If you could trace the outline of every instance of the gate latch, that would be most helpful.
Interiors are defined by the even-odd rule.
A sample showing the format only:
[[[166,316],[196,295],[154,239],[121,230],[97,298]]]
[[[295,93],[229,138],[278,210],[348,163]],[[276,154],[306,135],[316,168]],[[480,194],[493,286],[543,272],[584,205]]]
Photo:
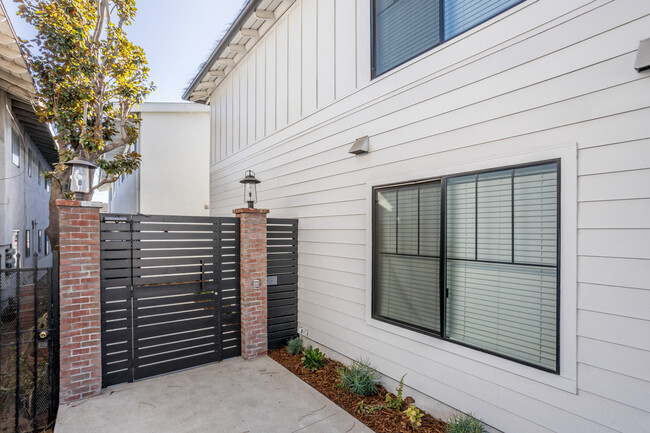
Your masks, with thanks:
[[[49,335],[47,330],[40,330],[38,334],[38,338],[42,340],[46,339],[48,336]]]

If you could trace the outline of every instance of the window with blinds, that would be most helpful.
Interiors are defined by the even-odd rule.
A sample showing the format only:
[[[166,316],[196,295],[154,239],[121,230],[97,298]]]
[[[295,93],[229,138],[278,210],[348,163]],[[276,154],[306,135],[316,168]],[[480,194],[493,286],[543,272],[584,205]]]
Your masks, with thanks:
[[[440,333],[440,230],[441,190],[440,181],[378,190],[375,194],[376,230],[376,258],[374,315],[390,321],[395,321],[435,333]]]
[[[373,54],[373,75],[378,76],[430,49],[476,26],[524,0],[374,0],[373,9],[374,43]]]
[[[373,290],[373,317],[432,332],[443,338],[557,373],[559,340],[558,323],[558,237],[559,215],[558,162],[552,162],[457,176],[451,176],[435,182],[379,188],[375,192],[375,270]],[[440,281],[443,273],[446,292],[441,316]],[[444,237],[445,251],[440,251],[441,237]],[[444,208],[444,227],[440,222]]]

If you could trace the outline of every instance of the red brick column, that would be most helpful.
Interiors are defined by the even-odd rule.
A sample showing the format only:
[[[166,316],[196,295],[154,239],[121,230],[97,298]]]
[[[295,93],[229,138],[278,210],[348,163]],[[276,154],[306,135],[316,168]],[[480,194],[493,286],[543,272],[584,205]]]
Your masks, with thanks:
[[[59,245],[60,345],[60,403],[67,403],[99,394],[101,390],[101,344],[100,303],[100,271],[99,210],[103,207],[101,203],[67,200],[57,200],[60,239]]]
[[[270,210],[243,208],[232,210],[240,220],[240,282],[241,304],[241,356],[245,359],[250,359],[266,354],[268,349],[267,336],[267,252],[266,215]]]

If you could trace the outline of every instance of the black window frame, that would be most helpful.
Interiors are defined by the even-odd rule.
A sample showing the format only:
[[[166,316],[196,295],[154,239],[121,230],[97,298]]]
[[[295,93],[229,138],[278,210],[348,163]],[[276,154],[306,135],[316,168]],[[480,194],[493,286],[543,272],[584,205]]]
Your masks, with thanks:
[[[397,183],[374,186],[372,190],[372,257],[371,317],[376,320],[436,338],[448,342],[505,359],[556,375],[560,374],[561,345],[560,343],[561,279],[561,160],[559,158],[539,161],[452,174],[438,177]],[[446,300],[449,294],[446,281],[447,267],[447,256],[446,243],[447,237],[446,206],[447,202],[446,187],[447,180],[458,177],[499,171],[538,166],[552,163],[556,164],[557,172],[557,196],[556,235],[557,239],[556,252],[556,342],[556,364],[555,369],[551,369],[493,351],[477,347],[448,338],[446,334]],[[377,291],[378,251],[377,196],[380,191],[387,189],[429,183],[440,182],[441,186],[440,213],[440,261],[439,265],[440,321],[440,333],[429,329],[400,320],[389,318],[376,314],[378,296]]]
[[[479,26],[497,16],[521,4],[527,0],[521,0],[505,9],[498,12],[487,17],[473,26],[454,36],[445,40],[444,33],[445,26],[444,17],[444,0],[438,0],[440,27],[439,43],[431,46],[386,70],[378,74],[376,71],[376,45],[375,41],[377,36],[375,13],[377,0],[370,0],[371,38],[371,80],[379,77],[389,72],[431,50]]]

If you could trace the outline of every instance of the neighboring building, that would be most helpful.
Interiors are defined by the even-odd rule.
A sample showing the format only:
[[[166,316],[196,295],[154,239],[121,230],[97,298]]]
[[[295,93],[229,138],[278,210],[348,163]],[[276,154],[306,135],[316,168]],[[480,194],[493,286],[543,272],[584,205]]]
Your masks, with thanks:
[[[49,129],[40,122],[29,102],[34,93],[34,85],[21,52],[17,43],[17,39],[2,3],[0,3],[0,257],[0,267],[5,268],[7,264],[11,265],[11,259],[7,262],[8,249],[20,254],[20,266],[31,267],[35,265],[34,256],[38,255],[38,267],[51,265],[50,245],[44,232],[49,223],[49,183],[40,173],[51,170],[59,157]],[[17,265],[14,258],[13,267]]]
[[[142,156],[141,167],[131,175],[122,176],[119,180],[105,188],[109,192],[109,212],[128,213],[194,215],[209,215],[209,138],[210,110],[206,107],[188,103],[144,103],[135,110],[142,119],[138,141],[134,149],[122,148],[114,152],[129,152],[134,150]]]
[[[224,216],[244,205],[239,181],[250,168],[260,180],[258,207],[271,209],[270,217],[299,218],[299,327],[316,343],[351,358],[366,357],[384,374],[397,380],[406,373],[406,384],[461,411],[474,413],[494,427],[507,432],[640,432],[650,425],[650,79],[648,44],[638,42],[650,38],[650,3],[646,0],[475,0],[471,1],[299,0],[249,0],[183,97],[211,105],[210,214]],[[357,139],[369,138],[369,153],[356,155],[348,152]]]

